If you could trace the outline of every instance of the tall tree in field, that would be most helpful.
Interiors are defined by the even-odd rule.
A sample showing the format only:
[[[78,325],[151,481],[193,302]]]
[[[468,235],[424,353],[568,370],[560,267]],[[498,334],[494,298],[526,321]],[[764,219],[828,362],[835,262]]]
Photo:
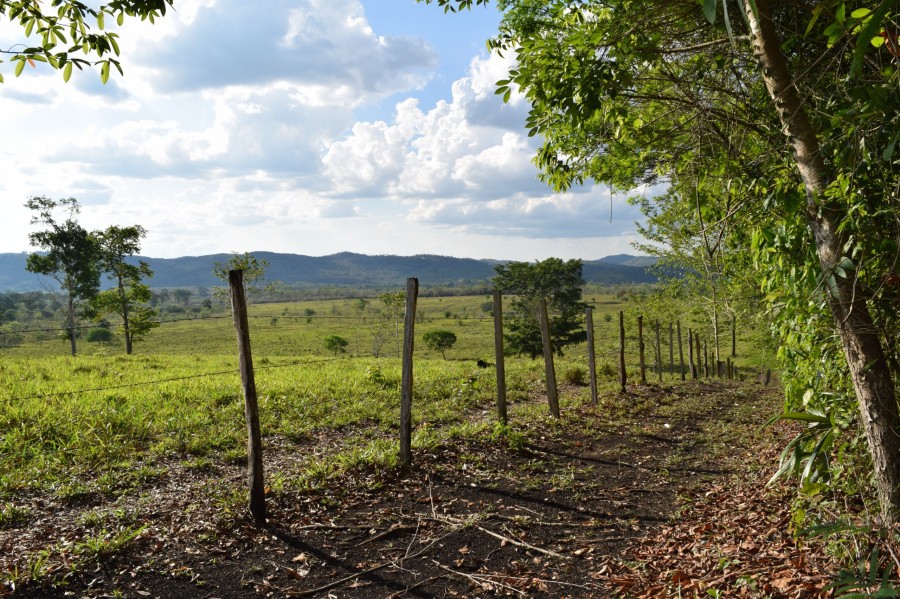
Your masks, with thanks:
[[[900,16],[896,0],[883,0],[848,14],[843,1],[799,2],[685,0],[499,0],[506,13],[494,48],[517,56],[518,63],[496,91],[506,98],[521,90],[533,107],[525,126],[544,140],[535,160],[546,182],[559,191],[589,179],[629,189],[640,183],[684,182],[700,175],[715,177],[720,190],[738,189],[740,199],[733,212],[745,234],[752,233],[762,287],[788,289],[778,318],[798,321],[805,313],[796,303],[820,304],[831,314],[833,335],[819,338],[820,346],[837,340],[868,442],[884,525],[900,524],[900,417],[896,396],[898,315],[886,305],[896,298],[900,201],[898,179],[900,123],[896,30]],[[472,5],[472,0],[427,0],[454,10]],[[794,330],[784,345],[806,333]]]
[[[243,276],[244,289],[248,300],[252,297],[267,291],[273,291],[283,284],[279,280],[267,284],[265,283],[270,263],[265,259],[258,259],[252,254],[248,252],[241,254],[233,252],[225,262],[214,262],[213,274],[227,283],[229,270],[242,270]],[[215,288],[214,292],[218,297],[223,298],[228,296],[228,287]]]
[[[74,219],[80,208],[75,198],[54,200],[41,196],[33,196],[24,205],[36,213],[32,216],[31,223],[44,225],[46,229],[28,234],[32,246],[39,248],[43,252],[30,254],[26,261],[26,270],[48,276],[55,280],[66,295],[66,324],[72,355],[77,353],[75,330],[77,311],[80,304],[95,297],[99,290],[98,246],[95,238]],[[65,221],[59,222],[53,215],[58,210],[69,212]]]
[[[493,280],[495,288],[513,296],[510,303],[512,310],[506,317],[505,351],[512,355],[528,354],[532,359],[541,354],[543,350],[539,319],[539,306],[542,299],[547,301],[550,318],[549,324],[552,343],[555,352],[561,356],[566,345],[585,341],[588,336],[581,323],[587,305],[581,301],[583,284],[581,260],[564,261],[555,257],[534,263],[514,262],[497,265],[495,269],[497,273]]]
[[[23,35],[20,41],[0,50],[3,54],[11,54],[9,64],[15,64],[15,77],[21,75],[27,65],[37,69],[37,63],[62,71],[64,80],[68,81],[74,66],[81,70],[87,67],[100,66],[101,79],[105,84],[113,66],[122,74],[122,68],[115,56],[119,56],[118,33],[105,30],[106,18],[113,19],[121,26],[127,17],[135,17],[152,22],[166,13],[168,7],[172,6],[174,0],[117,0],[103,4],[87,4],[74,0],[56,0],[50,4],[29,0],[0,0],[0,16],[21,26]],[[0,82],[4,81],[0,72]]]
[[[148,285],[142,283],[142,279],[153,277],[153,273],[146,262],[140,260],[137,265],[131,264],[125,260],[140,252],[140,240],[146,236],[146,230],[138,225],[127,227],[112,226],[95,234],[99,247],[100,266],[116,284],[115,288],[101,292],[92,300],[92,310],[99,315],[114,313],[121,316],[127,355],[133,352],[133,341],[160,325],[152,319],[156,316],[156,310],[142,305],[150,301],[152,294]]]

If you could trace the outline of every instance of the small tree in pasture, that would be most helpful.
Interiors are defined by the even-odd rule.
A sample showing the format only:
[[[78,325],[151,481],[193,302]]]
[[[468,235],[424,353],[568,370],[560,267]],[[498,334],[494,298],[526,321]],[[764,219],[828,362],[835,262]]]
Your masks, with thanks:
[[[324,345],[326,350],[332,352],[335,356],[340,353],[345,353],[349,343],[345,338],[332,334],[324,338]]]
[[[457,342],[457,337],[453,332],[445,330],[433,330],[426,332],[423,336],[423,341],[429,349],[440,352],[443,359],[446,359],[445,352],[450,349]]]

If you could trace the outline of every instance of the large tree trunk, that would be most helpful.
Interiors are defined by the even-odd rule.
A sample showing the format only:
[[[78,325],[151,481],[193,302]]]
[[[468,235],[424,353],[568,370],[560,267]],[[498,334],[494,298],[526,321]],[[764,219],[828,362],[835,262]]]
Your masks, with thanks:
[[[883,349],[871,316],[855,277],[834,277],[835,285],[829,296],[829,303],[856,391],[862,423],[866,433],[873,462],[883,524],[891,527],[900,521],[900,421],[893,383]],[[841,212],[828,205],[824,193],[830,177],[829,170],[820,153],[816,132],[805,113],[801,99],[789,72],[771,16],[769,0],[756,0],[757,15],[746,2],[751,31],[751,42],[766,84],[794,153],[797,165],[807,192],[807,217],[823,272],[830,273],[842,257],[842,239],[837,229]]]

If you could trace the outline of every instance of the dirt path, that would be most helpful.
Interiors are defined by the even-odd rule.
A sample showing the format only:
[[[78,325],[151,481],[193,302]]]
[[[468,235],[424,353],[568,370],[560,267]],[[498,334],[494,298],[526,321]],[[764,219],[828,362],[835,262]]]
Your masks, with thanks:
[[[17,557],[45,548],[52,549],[41,578],[46,584],[0,585],[0,596],[28,597],[233,598],[258,595],[273,597],[607,597],[618,594],[652,597],[685,591],[685,597],[722,587],[744,596],[786,596],[804,584],[809,598],[828,582],[803,573],[815,565],[808,560],[795,569],[788,554],[780,586],[761,580],[773,570],[758,546],[755,569],[736,559],[745,572],[719,560],[725,550],[707,547],[708,560],[689,548],[704,537],[715,538],[713,528],[696,532],[709,523],[705,503],[722,508],[747,495],[724,481],[757,476],[773,455],[763,447],[780,433],[754,431],[779,405],[772,392],[760,387],[716,384],[636,388],[625,396],[605,397],[600,408],[569,409],[561,422],[539,417],[511,436],[466,438],[415,454],[413,467],[403,470],[355,470],[308,493],[294,487],[269,494],[269,527],[257,530],[241,514],[239,504],[219,489],[240,488],[243,477],[240,466],[213,462],[200,469],[173,462],[129,500],[114,505],[95,497],[73,506],[48,498],[31,498],[34,506],[29,522],[0,528],[0,558],[3,572],[36,566]],[[102,538],[103,524],[84,522],[89,509],[101,514],[119,510],[118,526],[129,519],[144,528],[126,550],[85,556],[85,538]],[[754,504],[753,528],[771,540],[787,532],[780,507],[760,495]],[[313,449],[271,439],[266,450],[268,472],[289,471],[299,452]],[[747,504],[729,509],[746,518]],[[672,558],[688,548],[683,560]],[[715,516],[723,522],[731,511]],[[735,585],[742,575],[749,583]]]

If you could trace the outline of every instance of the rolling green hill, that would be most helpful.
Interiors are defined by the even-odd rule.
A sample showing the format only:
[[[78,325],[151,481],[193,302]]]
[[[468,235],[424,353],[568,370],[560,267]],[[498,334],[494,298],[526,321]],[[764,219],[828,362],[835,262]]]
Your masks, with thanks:
[[[371,256],[346,252],[321,257],[267,252],[254,252],[255,257],[270,262],[269,279],[280,280],[291,287],[314,287],[329,286],[363,288],[379,288],[401,285],[407,277],[418,277],[423,286],[473,284],[485,282],[494,276],[494,266],[505,261],[493,260],[480,260],[433,255],[400,256],[388,255]],[[166,259],[143,257],[155,274],[150,283],[153,288],[171,288],[218,285],[222,283],[212,275],[213,262],[227,260],[227,253]],[[648,259],[652,264],[653,258],[620,255],[609,258],[584,262],[584,277],[587,282],[595,284],[646,283],[656,282],[656,277],[645,272]],[[56,290],[55,283],[26,271],[25,264],[27,253],[0,253],[0,291]]]

